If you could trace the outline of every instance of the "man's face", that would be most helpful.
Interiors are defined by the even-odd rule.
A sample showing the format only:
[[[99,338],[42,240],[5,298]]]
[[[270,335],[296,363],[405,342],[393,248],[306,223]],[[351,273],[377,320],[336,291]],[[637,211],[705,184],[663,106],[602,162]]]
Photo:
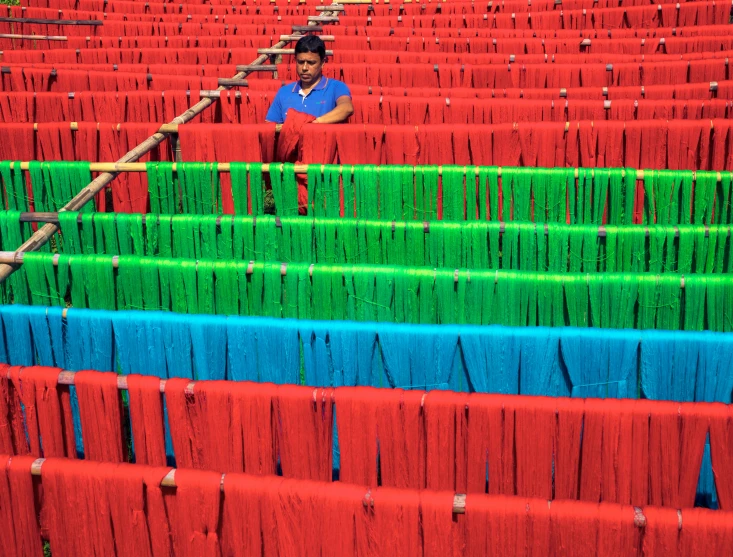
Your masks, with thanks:
[[[296,65],[298,77],[304,86],[308,86],[317,82],[320,78],[322,74],[323,62],[317,53],[298,53],[296,56]]]

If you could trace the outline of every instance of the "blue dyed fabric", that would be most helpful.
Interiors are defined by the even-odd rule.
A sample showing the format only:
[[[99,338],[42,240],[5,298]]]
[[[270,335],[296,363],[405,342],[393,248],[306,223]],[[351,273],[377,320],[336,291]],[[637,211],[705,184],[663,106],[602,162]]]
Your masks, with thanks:
[[[527,327],[411,325],[192,315],[162,312],[112,311],[69,309],[64,319],[61,309],[13,305],[0,307],[0,360],[16,365],[52,365],[72,370],[93,369],[195,379],[223,379],[321,386],[366,386],[552,396],[642,398],[661,400],[720,402],[731,403],[733,390],[733,334],[718,333]]]

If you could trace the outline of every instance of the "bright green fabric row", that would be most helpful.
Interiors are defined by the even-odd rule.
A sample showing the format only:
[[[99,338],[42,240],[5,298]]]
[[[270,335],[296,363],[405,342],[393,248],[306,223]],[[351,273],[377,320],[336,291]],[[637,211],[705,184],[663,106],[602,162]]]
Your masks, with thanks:
[[[478,222],[464,223],[433,221],[426,225],[421,222],[362,221],[353,219],[312,219],[300,217],[252,217],[91,213],[81,215],[69,212],[59,214],[61,233],[58,252],[68,254],[142,255],[196,259],[249,260],[318,263],[381,264],[480,269],[509,269],[527,271],[572,272],[629,272],[732,273],[733,267],[731,226],[610,226],[601,228],[589,225]],[[19,212],[0,212],[0,230],[16,230],[9,238],[18,238],[7,242],[0,239],[0,249],[13,250],[20,244]],[[28,225],[24,224],[25,233],[28,238]]]
[[[558,274],[509,271],[459,271],[409,267],[362,265],[312,265],[295,263],[287,265],[285,275],[281,263],[254,263],[231,261],[190,260],[120,256],[115,271],[112,256],[61,256],[56,267],[51,254],[26,254],[24,262],[29,289],[25,298],[16,298],[13,302],[37,305],[71,305],[81,308],[167,310],[182,313],[244,315],[329,320],[378,321],[405,323],[470,324],[524,326],[559,326],[730,331],[733,327],[733,277],[725,275],[686,275],[683,289],[680,274]]]
[[[500,177],[498,167],[471,167],[443,166],[441,176],[437,166],[360,166],[313,165],[308,169],[309,214],[320,217],[340,217],[342,197],[345,215],[366,219],[393,220],[492,220],[581,224],[602,224],[605,214],[608,224],[632,224],[636,200],[636,169],[502,168]],[[694,181],[691,171],[658,171],[646,170],[643,179],[644,207],[639,207],[645,223],[668,224],[729,224],[733,215],[731,204],[732,172],[696,172]],[[220,214],[224,207],[221,177],[216,163],[178,163],[174,174],[173,163],[151,162],[146,165],[150,212],[164,214]],[[272,164],[266,176],[260,163],[230,163],[230,175],[234,213],[259,215],[274,211],[281,216],[298,215],[297,186],[293,165]],[[29,173],[37,211],[55,211],[90,182],[89,163],[33,162]],[[11,170],[9,161],[1,161],[0,168],[5,208],[28,211],[28,183],[18,164]],[[266,204],[266,188],[271,188],[274,206]]]
[[[11,161],[0,161],[0,180],[2,184],[3,206],[11,210],[28,211],[31,187],[33,194],[33,204],[35,211],[48,212],[55,212],[65,205],[80,191],[92,181],[89,162],[46,162],[30,161],[28,175],[31,181],[26,184],[26,174],[20,170],[20,162],[15,162],[11,170]],[[83,211],[94,211],[94,200],[84,207]]]

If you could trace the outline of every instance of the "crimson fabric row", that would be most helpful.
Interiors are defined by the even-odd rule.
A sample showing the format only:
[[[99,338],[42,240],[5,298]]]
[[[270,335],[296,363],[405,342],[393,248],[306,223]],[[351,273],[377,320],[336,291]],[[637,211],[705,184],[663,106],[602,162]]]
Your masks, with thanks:
[[[189,24],[151,24],[112,22],[96,30],[96,36],[82,33],[73,26],[66,26],[56,34],[66,36],[67,41],[39,40],[27,41],[15,39],[0,39],[0,45],[4,50],[28,49],[85,48],[89,45],[120,46],[125,41],[148,41],[157,36],[161,41],[177,37],[213,37],[220,41],[229,37],[289,34],[292,30],[291,24],[279,23],[271,18],[268,22],[247,25]],[[365,26],[361,27],[336,25],[327,27],[327,33],[338,36],[362,36],[374,39],[391,37],[420,39],[431,36],[434,41],[437,31],[441,40],[456,38],[463,40],[487,38],[501,40],[522,38],[533,39],[558,39],[593,38],[605,39],[654,38],[724,36],[729,33],[728,25],[679,27],[675,28],[596,30],[591,29],[577,30],[551,29],[547,30],[473,29],[458,28],[418,29]],[[50,34],[48,29],[43,29],[42,35]],[[521,47],[515,52],[522,53]]]
[[[721,35],[690,37],[664,37],[621,39],[593,38],[589,46],[582,46],[578,39],[504,38],[444,38],[424,37],[379,37],[338,35],[335,41],[327,45],[337,51],[354,50],[401,52],[432,52],[486,54],[524,55],[591,54],[636,55],[663,54],[675,55],[716,52],[733,50],[733,36]],[[108,49],[153,48],[261,48],[263,44],[275,44],[282,34],[289,34],[290,28],[284,27],[281,34],[259,35],[214,36],[88,37],[70,37],[65,41],[54,43],[55,47],[42,51],[36,44],[25,41],[6,40],[16,48],[6,48],[0,61],[13,61],[13,53],[29,56],[28,60],[42,61],[48,50],[72,51],[99,48]]]
[[[453,37],[468,38],[475,37],[498,38],[643,38],[683,36],[687,37],[716,35],[726,35],[729,31],[729,24],[680,26],[641,28],[619,28],[595,29],[591,28],[573,29],[552,28],[548,29],[498,29],[454,27],[433,28],[429,27],[417,28],[386,26],[376,26],[372,23],[371,25],[331,25],[327,27],[329,34],[350,36],[359,35],[376,37],[381,36],[412,37],[430,37],[449,38]]]
[[[170,36],[106,37],[67,37],[67,41],[54,41],[55,48],[46,49],[40,48],[32,41],[20,41],[8,40],[16,46],[18,51],[27,52],[44,52],[48,50],[73,50],[103,48],[205,48],[262,48],[263,44],[273,44],[279,41],[281,35],[290,33],[291,29],[283,26],[282,33],[274,34],[261,34],[229,36]],[[9,53],[13,49],[9,49],[0,56],[0,62]],[[45,43],[49,41],[39,41]]]
[[[379,27],[437,28],[542,29],[569,29],[646,28],[728,24],[732,5],[725,2],[688,2],[681,4],[664,4],[622,8],[578,9],[565,9],[557,11],[530,11],[511,13],[489,13],[446,15],[401,15],[397,13],[381,16],[368,16],[367,24]],[[215,15],[199,15],[189,18],[187,14],[123,14],[109,13],[105,19],[103,26],[79,26],[71,35],[82,35],[109,34],[108,28],[126,18],[130,21],[144,21],[169,24],[205,24],[213,22]],[[303,14],[293,15],[228,15],[219,17],[219,25],[223,19],[230,24],[269,23],[274,17],[282,24],[303,25]],[[339,24],[348,26],[365,25],[365,15],[339,15]],[[54,25],[22,23],[18,27],[24,30],[49,31],[58,27]]]
[[[42,8],[49,8],[65,10],[70,9],[78,9],[103,12],[108,11],[115,11],[114,5],[119,5],[119,11],[142,13],[151,8],[136,1],[128,0],[109,2],[102,0],[30,0],[23,5]],[[235,9],[239,6],[264,4],[269,6],[273,0],[213,0],[205,4],[207,8],[211,6],[213,10],[226,10]],[[333,2],[329,0],[277,0],[273,3],[279,5],[298,4],[302,3],[310,6],[329,5]],[[171,2],[168,6],[169,10],[174,12],[185,9],[178,6],[201,6],[201,2]],[[162,2],[149,2],[150,6],[160,5]]]
[[[691,84],[611,87],[500,88],[448,88],[428,87],[410,88],[348,84],[353,95],[418,97],[544,99],[584,99],[588,100],[643,99],[697,99],[732,98],[733,81],[718,81]],[[216,77],[207,77],[119,72],[102,72],[70,70],[56,70],[53,76],[51,69],[15,67],[8,67],[10,73],[0,73],[0,91],[11,92],[54,92],[66,94],[78,91],[121,92],[155,90],[216,89],[218,82]],[[248,90],[258,92],[266,91],[276,92],[286,81],[266,79],[248,79]]]
[[[428,64],[371,65],[363,64],[341,64],[324,66],[324,75],[352,84],[391,87],[441,87],[514,88],[642,86],[693,83],[727,80],[733,71],[723,59],[658,63],[580,64],[520,64],[500,65],[440,64],[436,66]],[[297,79],[295,66],[280,64],[277,69],[279,78],[293,82]]]
[[[595,555],[599,557],[694,557],[698,555],[725,555],[733,543],[733,516],[729,512],[700,509],[673,510],[649,506],[639,509],[624,505],[561,501],[550,503],[541,499],[467,494],[462,514],[454,514],[454,493],[395,489],[240,474],[227,474],[126,464],[106,464],[50,458],[40,465],[40,478],[32,479],[33,458],[1,456],[0,461],[0,519],[8,527],[0,555],[43,555],[42,536],[49,541],[48,550],[58,557],[113,554],[122,557],[152,557],[172,555],[183,557],[248,556],[357,557],[407,556],[414,557],[506,557],[529,556],[562,557]],[[165,477],[175,477],[175,487],[160,487]]]
[[[665,4],[626,8],[616,8],[577,10],[566,10],[551,12],[530,12],[454,15],[413,15],[370,16],[368,24],[377,27],[435,28],[500,29],[586,29],[647,28],[729,24],[731,7],[729,2],[691,2],[682,4]],[[340,15],[339,25],[352,26],[364,25],[364,16]],[[283,16],[282,23],[287,21]]]
[[[225,14],[195,13],[186,9],[172,13],[162,13],[100,12],[77,10],[64,10],[63,19],[79,20],[114,21],[155,21],[173,23],[193,22],[198,23],[248,23],[247,18],[254,15],[294,15],[305,16],[317,14],[312,6],[293,4],[278,6],[269,4],[245,6],[239,6],[236,14]],[[390,4],[380,4],[357,6],[346,5],[343,16],[362,18],[359,24],[363,23],[365,17],[391,18],[433,16],[491,15],[499,13],[532,13],[534,17],[547,11],[528,3],[503,7],[500,3],[485,3],[480,4],[470,3],[440,3],[394,6]],[[15,7],[13,17],[59,19],[59,11],[52,9],[32,9],[33,16],[29,14],[30,10]],[[551,4],[551,11],[573,13],[581,10],[602,13],[592,0],[584,0],[588,5],[575,7],[569,6]],[[632,13],[639,11],[659,10],[659,4],[640,7],[620,8],[607,8],[602,12],[617,10],[628,11]],[[677,4],[669,1],[664,4]]]
[[[668,28],[691,26],[724,25],[728,23],[730,16],[730,4],[713,2],[682,4],[678,10],[674,4],[662,5],[661,11],[654,6],[624,9],[590,10],[571,10],[559,12],[447,16],[371,16],[365,31],[380,27],[387,28],[406,29],[412,34],[415,29],[425,29],[445,37],[452,36],[443,30],[490,30],[529,31],[542,30],[554,33],[558,30],[574,30],[620,28],[641,29]],[[263,24],[304,25],[303,15],[268,16],[264,15],[243,16],[229,16],[229,24],[193,23],[188,21],[172,22],[144,22],[107,20],[102,26],[65,26],[24,23],[14,27],[25,34],[87,36],[148,35],[155,34],[184,35],[235,34],[239,25]],[[340,16],[339,24],[333,28],[361,26],[365,24],[363,16]],[[238,23],[232,18],[243,18]]]
[[[713,59],[659,63],[579,64],[516,64],[504,65],[420,64],[378,65],[354,64],[325,65],[324,76],[341,80],[349,84],[377,87],[502,88],[549,88],[640,86],[706,83],[729,80],[733,67],[729,68],[726,59]],[[23,73],[34,70],[47,73],[49,81],[58,82],[62,73],[86,71],[94,72],[90,79],[108,79],[114,83],[116,73],[137,72],[154,75],[171,75],[171,64],[83,64],[9,63],[5,68],[11,71],[2,73],[3,90],[20,90],[14,82]],[[176,71],[187,76],[215,77],[230,76],[236,74],[236,65],[189,65],[177,64]],[[278,64],[276,68],[278,78],[291,82],[298,80],[295,65]],[[254,72],[248,76],[248,80],[271,79],[271,72]],[[65,91],[81,90],[88,87],[70,85]],[[51,70],[57,74],[51,81]],[[30,90],[50,90],[43,88]]]
[[[572,10],[613,9],[657,6],[667,4],[677,4],[676,0],[663,0],[659,2],[642,1],[594,0],[546,0],[542,2],[536,2],[524,0],[496,0],[478,3],[465,1],[456,2],[400,3],[387,3],[367,5],[349,5],[346,12],[349,16],[356,15],[366,16],[417,15],[457,15],[531,12],[535,13],[548,12],[558,12]]]
[[[344,482],[375,486],[562,499],[686,508],[693,507],[707,436],[720,508],[733,510],[733,406],[720,404],[666,402],[642,400],[582,399],[412,391],[366,387],[319,388],[261,383],[167,379],[163,396],[157,376],[127,375],[130,427],[137,464],[166,465],[165,406],[175,460],[179,467],[228,473],[275,474],[280,467],[283,477],[330,481],[333,473],[334,424],[338,435],[339,479]],[[0,410],[8,425],[0,431],[0,452],[13,455],[74,458],[80,436],[87,461],[128,462],[129,454],[124,411],[116,372],[81,371],[74,375],[81,431],[75,431],[69,387],[58,384],[59,368],[0,367]]]
[[[432,165],[448,164],[488,166],[595,167],[629,167],[654,169],[733,170],[733,126],[730,120],[665,120],[544,122],[485,125],[394,125],[354,124],[305,126],[300,137],[300,160],[305,163]],[[28,123],[0,124],[0,160],[70,160],[113,161],[151,134],[159,124],[79,123],[79,131],[71,131],[69,123],[48,123],[35,125]],[[231,161],[272,162],[275,151],[275,126],[271,124],[250,125],[230,124],[184,124],[178,128],[183,159],[187,161]],[[153,154],[153,160],[169,160],[157,149]]]
[[[72,131],[69,122],[59,123],[37,124],[38,131],[33,132],[33,124],[0,123],[0,158],[7,160],[39,160],[43,161],[68,160],[114,161],[139,144],[158,130],[160,123],[78,123],[78,130]],[[172,160],[172,154],[168,143],[164,142],[140,160]],[[116,181],[138,178],[134,173],[119,175]],[[274,126],[268,126],[271,130],[269,141],[263,141],[263,145],[274,144]]]
[[[163,91],[111,92],[98,92],[84,91],[73,94],[71,98],[68,93],[0,93],[0,122],[56,122],[61,121],[72,122],[169,122],[201,100],[200,90],[168,90]],[[255,94],[257,99],[249,104],[245,96],[244,106],[234,105],[235,112],[226,111],[222,113],[223,104],[219,103],[214,107],[199,114],[192,122],[212,123],[222,122],[262,123],[273,96],[265,94]],[[247,110],[248,104],[257,106]]]
[[[733,117],[733,103],[722,99],[697,100],[554,100],[480,99],[429,97],[383,97],[354,95],[355,112],[348,121],[353,124],[501,124],[517,122],[588,120],[695,120]],[[0,93],[0,122],[32,123],[65,121],[84,122],[168,122],[200,100],[199,91],[176,90],[160,92],[153,91],[118,93],[106,92],[75,92],[72,99],[66,93]],[[263,123],[275,93],[258,93],[253,91],[236,98],[234,92],[222,93],[220,102],[196,118],[193,122],[257,124]]]
[[[302,25],[306,23],[303,16],[247,16],[250,21],[256,17],[260,18],[258,22],[247,24],[210,24],[188,23],[120,22],[113,21],[95,27],[70,25],[58,26],[43,24],[22,24],[23,34],[58,35],[82,39],[89,37],[152,36],[156,35],[165,36],[194,36],[249,35],[256,34],[258,28],[263,29],[265,34],[286,34],[292,32],[292,25]],[[54,48],[53,44],[64,41],[43,40],[37,40],[36,44],[38,48]],[[30,41],[22,41],[26,44]]]
[[[66,37],[66,40],[40,40],[0,39],[0,47],[4,49],[3,53],[10,51],[24,51],[66,49],[111,48],[191,48],[195,47],[208,48],[237,48],[261,48],[263,44],[273,44],[278,41],[281,35],[290,34],[293,29],[289,26],[282,26],[278,27],[252,26],[251,34],[243,32],[239,35],[231,35],[215,34],[208,36],[191,35],[183,36],[169,36],[165,35],[148,36],[72,37]],[[257,28],[262,28],[262,36],[255,35]],[[267,43],[265,37],[273,37],[272,42]]]
[[[203,77],[229,77],[237,73],[236,64],[225,64],[221,65],[213,64],[206,65],[190,64],[179,64],[173,65],[164,63],[154,64],[119,64],[101,63],[97,64],[89,63],[84,64],[78,63],[60,63],[56,64],[40,63],[9,63],[4,67],[5,71],[19,68],[31,70],[44,70],[50,73],[57,71],[88,71],[111,75],[118,73],[143,73],[151,76],[177,74],[194,77],[198,76]],[[259,78],[271,79],[272,71],[266,72],[256,72],[247,78],[251,80]]]
[[[341,49],[336,46],[335,54],[328,59],[334,65],[359,63],[386,64],[474,64],[478,65],[493,64],[562,64],[621,63],[663,63],[681,61],[724,59],[733,58],[733,51],[697,52],[685,54],[620,54],[598,53],[562,54],[486,54],[464,53],[413,53]],[[283,55],[283,63],[294,63],[294,55]],[[57,51],[47,51],[52,53]]]
[[[616,54],[612,53],[546,54],[457,53],[437,52],[395,52],[383,50],[346,49],[335,46],[334,54],[327,58],[330,63],[336,65],[345,63],[418,64],[538,64],[639,63],[709,60],[733,58],[733,50],[700,52],[681,54]],[[198,46],[186,48],[115,48],[28,50],[16,50],[3,52],[2,63],[116,63],[133,63],[228,64],[241,64],[258,56],[257,48],[207,48]],[[294,55],[282,55],[282,63],[294,65]],[[260,44],[268,41],[272,44],[279,42],[279,37],[261,38]]]
[[[45,68],[32,68],[16,66],[9,68],[9,73],[0,72],[0,91],[15,92],[27,91],[40,92],[64,92],[90,90],[95,91],[136,91],[153,90],[158,91],[179,89],[184,90],[212,90],[218,88],[218,78],[184,74],[170,75],[163,73],[154,75],[143,71],[134,72],[82,70],[65,69],[56,71]],[[168,66],[168,72],[175,71],[176,67]],[[235,74],[232,72],[223,76],[230,77]]]
[[[351,50],[427,52],[490,54],[498,53],[514,55],[529,54],[597,54],[601,53],[618,54],[680,54],[729,50],[733,47],[733,38],[729,35],[717,35],[693,37],[663,37],[619,39],[592,38],[589,46],[582,46],[577,37],[565,39],[519,38],[484,38],[382,37],[338,36],[332,45],[339,50]]]
[[[630,7],[663,4],[676,4],[678,0],[564,0],[560,2],[553,0],[546,0],[531,2],[524,0],[511,0],[490,2],[487,0],[479,3],[469,1],[408,3],[357,5],[346,5],[348,13],[355,12],[360,15],[386,15],[398,12],[412,14],[484,13],[488,11],[545,11],[579,9]],[[307,6],[312,12],[315,5],[330,5],[327,1],[307,2],[250,2],[240,5],[217,5],[189,3],[134,2],[130,1],[117,1],[105,4],[92,1],[79,0],[70,4],[76,8],[63,8],[65,19],[82,19],[74,15],[80,12],[94,12],[134,14],[190,14],[195,15],[218,14],[222,15],[247,13],[254,8],[278,7],[284,9],[300,6]],[[9,11],[16,17],[55,18],[59,10],[55,5],[51,8],[37,7],[22,8],[18,6],[9,7]]]
[[[619,87],[535,88],[504,88],[500,89],[484,88],[448,88],[428,87],[412,88],[371,86],[348,84],[353,95],[362,95],[420,97],[478,98],[575,99],[598,100],[633,99],[711,99],[715,98],[726,99],[733,98],[731,94],[733,81],[718,81],[713,83],[680,84],[676,85],[631,86]],[[248,81],[248,91],[267,91],[276,92],[286,81],[258,79]]]
[[[27,51],[19,50],[3,53],[2,63],[45,63],[49,64],[66,63],[97,64],[102,63],[119,64],[246,64],[258,57],[257,48],[210,48],[202,47],[180,48],[154,48],[100,48],[76,50],[72,49],[34,50]],[[270,45],[279,41],[278,37],[268,38],[264,37],[260,39],[260,44],[270,41]]]

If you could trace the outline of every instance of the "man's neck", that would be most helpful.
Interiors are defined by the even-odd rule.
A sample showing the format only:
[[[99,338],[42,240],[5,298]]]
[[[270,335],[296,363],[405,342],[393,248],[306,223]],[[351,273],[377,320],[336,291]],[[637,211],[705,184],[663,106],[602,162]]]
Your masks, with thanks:
[[[307,94],[314,88],[318,85],[323,78],[322,74],[317,81],[316,81],[308,87],[304,87],[302,81],[299,82],[300,88],[303,92]]]

